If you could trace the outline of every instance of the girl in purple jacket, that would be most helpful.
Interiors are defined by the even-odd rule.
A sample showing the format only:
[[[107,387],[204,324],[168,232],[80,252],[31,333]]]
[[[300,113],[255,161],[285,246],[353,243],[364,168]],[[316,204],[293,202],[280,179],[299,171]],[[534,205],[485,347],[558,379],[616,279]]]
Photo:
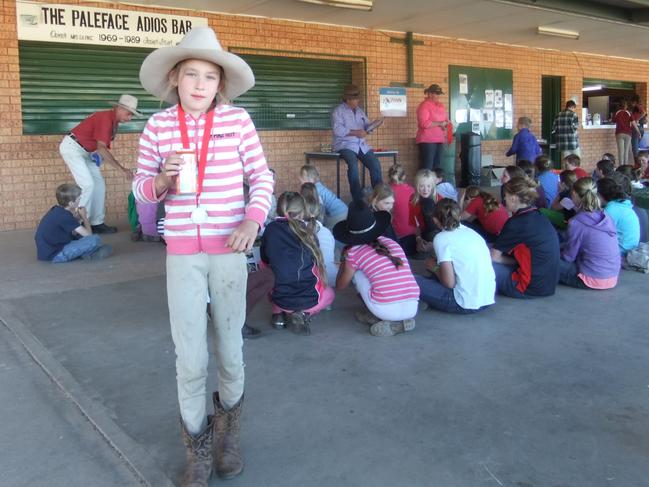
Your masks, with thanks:
[[[566,240],[561,250],[560,271],[559,281],[563,284],[583,289],[610,289],[616,286],[620,267],[620,255],[617,242],[617,235],[615,225],[611,219],[601,208],[596,185],[591,177],[584,177],[574,183],[571,193],[571,197],[578,211],[576,215],[569,220],[566,235]]]

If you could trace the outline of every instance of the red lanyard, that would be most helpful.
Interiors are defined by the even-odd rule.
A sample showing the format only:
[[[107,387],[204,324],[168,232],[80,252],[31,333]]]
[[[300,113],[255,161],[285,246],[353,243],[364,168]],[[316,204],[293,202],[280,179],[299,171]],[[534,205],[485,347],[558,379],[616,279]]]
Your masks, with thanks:
[[[212,110],[207,112],[199,160],[198,161],[198,173],[197,190],[196,197],[201,195],[207,162],[207,156],[213,123],[214,111]],[[178,104],[178,118],[182,143],[184,149],[189,149],[190,145],[185,117],[185,114],[180,104]],[[196,124],[196,132],[198,132],[198,121]]]

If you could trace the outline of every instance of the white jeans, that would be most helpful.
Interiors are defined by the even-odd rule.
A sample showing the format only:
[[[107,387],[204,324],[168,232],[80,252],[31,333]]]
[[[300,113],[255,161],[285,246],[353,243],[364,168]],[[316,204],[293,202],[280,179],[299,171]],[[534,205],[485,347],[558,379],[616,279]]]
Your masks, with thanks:
[[[365,304],[371,313],[381,320],[392,321],[400,321],[412,318],[417,314],[418,308],[418,299],[411,299],[388,303],[378,303],[372,300],[370,296],[371,285],[369,280],[362,271],[357,270],[354,275],[352,281],[357,291],[361,296]]]
[[[98,225],[104,223],[105,213],[105,181],[98,166],[92,160],[89,153],[85,150],[69,136],[65,136],[62,141],[59,148],[60,153],[66,164],[70,170],[77,185],[81,187],[82,191],[80,202],[80,206],[85,207],[91,225]]]
[[[632,158],[631,145],[631,135],[620,133],[615,135],[616,139],[618,154],[618,166],[629,164],[629,162],[634,163],[633,158],[629,159],[630,155]]]
[[[208,291],[211,298],[211,310],[214,330],[218,386],[221,404],[228,410],[240,400],[244,389],[243,341],[241,331],[245,318],[247,273],[246,258],[244,254],[233,254],[211,255],[201,253],[190,255],[168,255],[166,263],[168,303],[172,336],[175,346],[178,395],[181,416],[189,432],[193,434],[201,432],[206,420],[206,384],[208,361],[206,299]]]

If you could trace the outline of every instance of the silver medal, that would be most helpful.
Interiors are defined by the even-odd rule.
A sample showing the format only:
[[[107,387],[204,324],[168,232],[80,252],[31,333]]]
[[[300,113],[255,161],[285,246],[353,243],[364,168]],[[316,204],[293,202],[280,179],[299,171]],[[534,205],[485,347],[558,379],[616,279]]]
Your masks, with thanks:
[[[198,225],[202,224],[206,222],[208,218],[208,214],[206,209],[201,207],[198,207],[194,208],[191,214],[191,218],[192,222]]]

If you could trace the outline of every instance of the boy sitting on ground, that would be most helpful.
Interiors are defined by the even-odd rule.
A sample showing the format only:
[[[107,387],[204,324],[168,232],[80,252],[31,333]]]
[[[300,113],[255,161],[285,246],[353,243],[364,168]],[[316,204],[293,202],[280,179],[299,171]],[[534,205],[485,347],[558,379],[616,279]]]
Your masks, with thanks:
[[[56,193],[57,205],[51,208],[40,221],[35,236],[38,260],[51,261],[55,263],[67,262],[79,258],[94,260],[102,259],[112,254],[112,247],[108,245],[102,245],[100,237],[92,234],[92,229],[85,208],[78,206],[81,194],[81,188],[75,184],[65,184],[57,187]]]

